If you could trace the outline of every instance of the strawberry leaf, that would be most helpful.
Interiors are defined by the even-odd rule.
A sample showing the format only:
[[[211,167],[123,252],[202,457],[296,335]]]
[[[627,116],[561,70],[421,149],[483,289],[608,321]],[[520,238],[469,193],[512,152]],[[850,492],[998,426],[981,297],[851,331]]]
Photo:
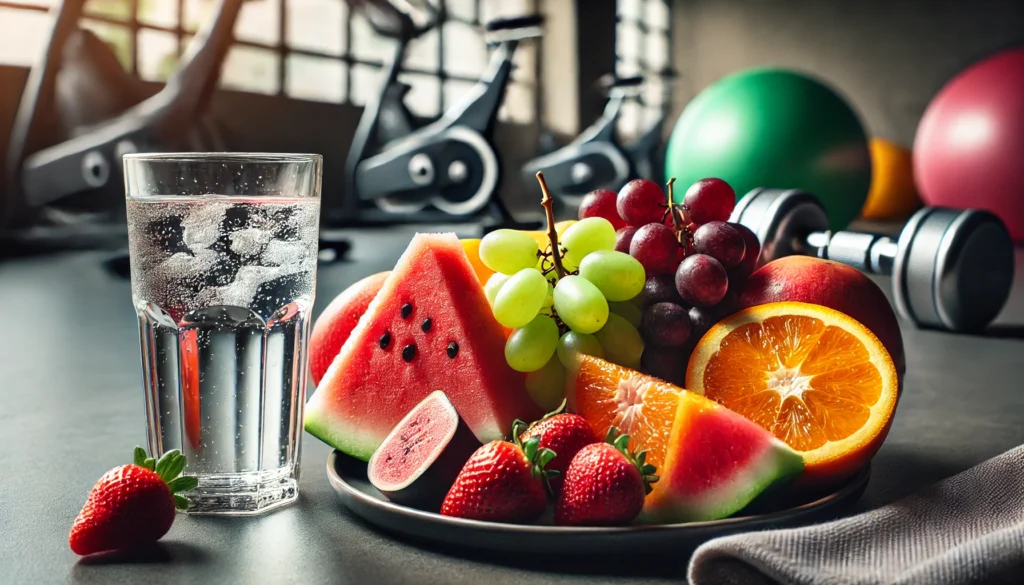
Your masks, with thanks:
[[[198,479],[193,476],[180,476],[168,482],[168,486],[172,493],[175,493],[193,490],[198,486]]]
[[[155,470],[166,482],[168,478],[165,475],[167,469],[180,455],[180,451],[176,450],[170,450],[165,452],[156,463]]]
[[[179,476],[186,466],[186,457],[178,452],[175,457],[165,464],[162,470],[159,462],[156,471],[165,482],[169,482]]]
[[[189,505],[189,501],[183,496],[174,493],[174,497],[176,508],[182,510],[186,510]]]
[[[614,445],[615,440],[618,435],[618,430],[615,426],[611,426],[608,430],[605,438],[605,442]]]
[[[147,457],[146,450],[139,446],[136,446],[133,452],[133,464],[137,466],[143,466]]]
[[[629,435],[624,434],[615,439],[614,444],[615,448],[621,452],[628,454],[628,449]]]
[[[155,459],[150,457],[150,458],[145,459],[145,460],[142,465],[142,467],[143,467],[150,470],[154,470],[156,461]]]
[[[567,399],[563,398],[563,399],[559,406],[550,412],[546,413],[540,420],[534,423],[531,427],[541,422],[549,419],[553,417],[566,412],[567,404]]]
[[[539,465],[542,469],[556,457],[556,453],[550,449],[545,448],[540,450],[538,457],[538,467]]]
[[[512,426],[512,442],[522,447],[520,443],[520,436],[531,426],[521,419],[514,419]]]
[[[532,462],[536,461],[540,439],[539,437],[533,437],[526,442],[523,446],[523,451],[528,461]]]

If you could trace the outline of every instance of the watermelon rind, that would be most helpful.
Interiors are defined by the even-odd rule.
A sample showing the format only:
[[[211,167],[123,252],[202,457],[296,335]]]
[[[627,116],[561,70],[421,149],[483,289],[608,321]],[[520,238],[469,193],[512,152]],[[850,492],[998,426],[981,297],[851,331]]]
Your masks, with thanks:
[[[359,428],[354,425],[347,425],[343,421],[333,420],[328,409],[310,408],[318,396],[314,394],[307,405],[304,421],[305,431],[332,447],[362,461],[368,461],[381,441],[375,438],[374,433],[368,432],[359,432]]]
[[[702,496],[681,498],[668,492],[658,501],[656,506],[645,506],[638,520],[644,523],[672,523],[710,521],[729,517],[746,507],[765,492],[780,488],[790,483],[802,473],[804,466],[803,457],[780,440],[773,437],[767,447],[755,461],[749,462],[729,480],[719,484]]]

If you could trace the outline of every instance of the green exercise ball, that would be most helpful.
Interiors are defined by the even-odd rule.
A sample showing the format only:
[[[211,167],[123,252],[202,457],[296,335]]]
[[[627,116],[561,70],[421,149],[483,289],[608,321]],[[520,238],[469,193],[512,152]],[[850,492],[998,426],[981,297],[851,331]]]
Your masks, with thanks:
[[[729,182],[740,198],[756,187],[798,188],[816,195],[826,207],[831,229],[843,229],[858,215],[867,197],[871,179],[871,165],[867,138],[856,114],[843,98],[821,82],[805,75],[789,71],[758,69],[740,72],[721,79],[704,90],[685,108],[669,138],[665,162],[666,178],[676,178],[676,201],[681,202],[687,186],[702,178],[717,177]]]

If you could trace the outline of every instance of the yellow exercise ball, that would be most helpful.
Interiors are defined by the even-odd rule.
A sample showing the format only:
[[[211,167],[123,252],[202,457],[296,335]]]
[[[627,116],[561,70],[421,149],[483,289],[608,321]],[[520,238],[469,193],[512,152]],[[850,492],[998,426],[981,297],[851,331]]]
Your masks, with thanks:
[[[874,220],[893,220],[906,218],[920,207],[921,203],[914,183],[911,150],[883,138],[872,138],[869,142],[869,148],[872,164],[872,177],[869,192],[861,213],[863,218]]]

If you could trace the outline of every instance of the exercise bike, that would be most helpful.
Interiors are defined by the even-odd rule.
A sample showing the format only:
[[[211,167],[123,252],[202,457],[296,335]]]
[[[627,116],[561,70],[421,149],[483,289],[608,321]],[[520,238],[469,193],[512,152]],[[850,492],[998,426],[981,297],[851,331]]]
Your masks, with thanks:
[[[177,68],[162,90],[148,98],[144,84],[122,71],[111,50],[94,35],[77,27],[86,0],[63,0],[52,9],[55,15],[50,41],[28,77],[10,136],[5,193],[0,199],[0,239],[44,247],[87,245],[98,240],[125,237],[121,155],[139,151],[198,150],[224,150],[215,127],[204,116],[233,36],[234,26],[244,0],[221,0],[213,17],[196,35]],[[63,127],[55,132],[53,121],[59,118]]]
[[[541,17],[535,15],[492,21],[485,26],[488,44],[493,50],[488,66],[481,78],[465,97],[434,121],[421,126],[403,103],[408,86],[398,81],[408,42],[436,24],[438,15],[429,8],[425,25],[416,25],[408,11],[400,10],[387,0],[349,0],[349,4],[363,12],[376,32],[397,41],[391,59],[385,64],[383,79],[376,98],[370,101],[364,110],[346,160],[346,190],[340,212],[331,213],[328,220],[334,225],[359,225],[477,221],[507,225],[516,223],[496,193],[501,175],[499,157],[493,141],[494,124],[509,81],[514,53],[521,40],[540,36]]]
[[[409,134],[432,121],[416,116],[405,104],[406,96],[412,87],[397,78],[409,44],[435,28],[439,21],[439,12],[430,2],[407,4],[404,11],[388,1],[360,0],[348,0],[349,7],[364,15],[370,27],[377,35],[395,41],[393,52],[378,99],[366,104],[352,142],[352,150],[358,148],[364,151],[377,149]],[[413,9],[423,22],[417,24]]]
[[[598,82],[609,97],[601,117],[570,143],[556,150],[533,159],[523,166],[521,177],[525,184],[534,184],[537,171],[542,171],[551,190],[568,206],[578,206],[583,195],[595,189],[617,190],[632,178],[645,178],[661,182],[662,165],[660,149],[662,128],[664,117],[660,118],[630,144],[622,144],[616,135],[616,127],[624,102],[640,92],[645,80],[640,76],[620,78],[605,76]]]

